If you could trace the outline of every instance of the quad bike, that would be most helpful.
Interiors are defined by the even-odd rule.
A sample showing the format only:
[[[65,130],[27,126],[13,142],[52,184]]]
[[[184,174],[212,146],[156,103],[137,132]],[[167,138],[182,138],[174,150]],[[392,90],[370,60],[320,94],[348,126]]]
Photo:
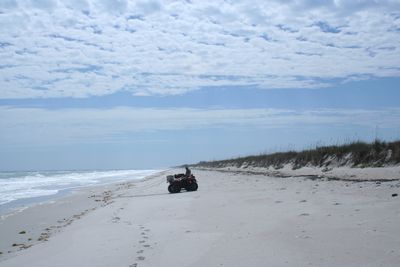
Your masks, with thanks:
[[[179,193],[183,187],[186,191],[196,191],[198,188],[198,186],[196,178],[192,174],[189,176],[184,175],[186,174],[176,174],[174,175],[168,175],[167,178],[167,182],[169,183],[168,190],[171,193]]]

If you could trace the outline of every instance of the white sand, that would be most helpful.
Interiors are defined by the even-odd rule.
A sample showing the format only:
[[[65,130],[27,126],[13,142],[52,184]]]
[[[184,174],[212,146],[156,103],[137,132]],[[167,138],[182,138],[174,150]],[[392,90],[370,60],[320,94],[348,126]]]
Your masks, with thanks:
[[[52,266],[223,266],[400,266],[400,197],[391,197],[395,193],[400,193],[400,181],[394,181],[381,183],[315,180],[300,178],[274,178],[262,175],[251,175],[243,173],[194,170],[199,182],[199,191],[168,194],[164,175],[153,177],[130,187],[126,184],[112,189],[109,199],[72,221],[70,225],[59,228],[45,241],[15,253],[6,253],[0,256],[0,267],[14,266]],[[12,215],[0,223],[1,238],[5,232],[12,232],[2,242],[4,247],[13,242],[12,237],[20,238],[15,228],[4,222],[14,220]],[[48,215],[48,223],[56,217],[51,206],[37,206],[37,212]],[[88,207],[80,197],[69,197],[70,205]],[[19,219],[29,220],[33,215],[24,211],[19,214]],[[70,212],[67,207],[63,207],[66,214]],[[31,221],[34,229],[37,222]],[[60,225],[56,223],[47,227]]]
[[[272,167],[266,168],[253,167],[251,166],[242,168],[232,167],[217,168],[221,171],[234,171],[246,173],[267,174],[270,176],[285,177],[291,177],[312,176],[320,178],[355,181],[379,181],[400,180],[400,166],[373,167],[361,168],[353,168],[348,166],[338,167],[322,167],[308,166],[297,169],[293,169],[292,164],[285,164],[282,168],[276,169]]]

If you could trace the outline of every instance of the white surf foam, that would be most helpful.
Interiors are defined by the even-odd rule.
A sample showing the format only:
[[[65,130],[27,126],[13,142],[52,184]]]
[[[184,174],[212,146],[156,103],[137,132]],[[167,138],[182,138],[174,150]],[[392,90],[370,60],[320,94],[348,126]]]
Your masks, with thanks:
[[[158,171],[154,170],[113,170],[109,171],[60,171],[38,172],[27,172],[1,173],[0,178],[0,205],[21,199],[47,196],[56,194],[61,190],[93,185],[98,185],[124,181],[133,180],[139,180]]]

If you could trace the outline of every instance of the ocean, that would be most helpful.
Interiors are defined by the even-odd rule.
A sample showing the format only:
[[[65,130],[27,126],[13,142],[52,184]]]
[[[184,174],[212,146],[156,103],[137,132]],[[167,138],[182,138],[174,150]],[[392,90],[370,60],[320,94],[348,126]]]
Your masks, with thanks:
[[[159,170],[111,170],[107,171],[37,171],[15,172],[0,172],[0,212],[4,212],[10,208],[14,208],[19,205],[24,206],[43,200],[51,199],[60,194],[76,188],[97,185],[103,185],[117,182],[141,180],[145,177],[153,174],[159,172]]]

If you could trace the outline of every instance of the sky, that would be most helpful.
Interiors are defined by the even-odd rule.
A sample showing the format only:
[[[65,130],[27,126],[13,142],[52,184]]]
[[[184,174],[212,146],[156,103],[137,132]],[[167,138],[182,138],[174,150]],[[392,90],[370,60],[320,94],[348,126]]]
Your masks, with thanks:
[[[265,1],[251,0],[223,1],[199,1],[55,0],[0,0],[0,171],[17,170],[116,169],[155,169],[201,161],[280,151],[306,149],[321,145],[340,144],[357,140],[371,141],[377,138],[387,141],[400,139],[400,0],[319,0]]]

